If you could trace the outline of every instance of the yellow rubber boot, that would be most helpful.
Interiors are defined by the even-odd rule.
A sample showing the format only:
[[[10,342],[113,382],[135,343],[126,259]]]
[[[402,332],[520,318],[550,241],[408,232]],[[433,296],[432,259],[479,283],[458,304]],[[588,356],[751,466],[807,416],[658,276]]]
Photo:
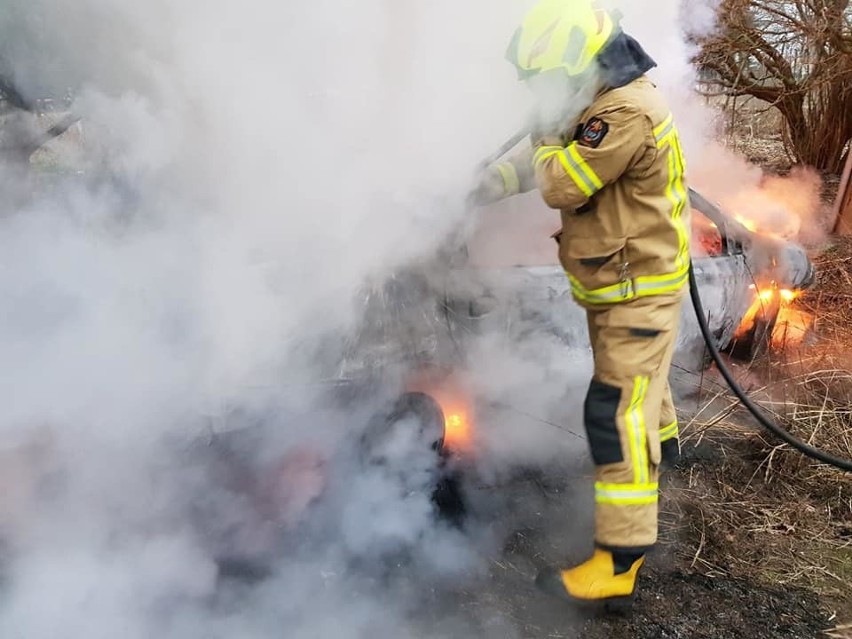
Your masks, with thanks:
[[[536,585],[546,593],[577,603],[603,603],[608,609],[617,610],[628,606],[632,603],[638,572],[644,562],[644,555],[620,553],[614,556],[612,552],[596,548],[592,558],[579,566],[569,569],[547,569],[538,574]]]

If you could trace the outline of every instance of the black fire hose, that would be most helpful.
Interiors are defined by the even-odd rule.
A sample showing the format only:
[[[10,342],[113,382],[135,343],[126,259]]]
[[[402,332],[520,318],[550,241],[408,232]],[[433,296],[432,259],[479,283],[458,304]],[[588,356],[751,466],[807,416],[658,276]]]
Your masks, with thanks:
[[[531,133],[526,129],[522,129],[504,142],[502,146],[489,156],[481,161],[477,168],[481,170],[484,169],[501,158],[529,135]]]
[[[689,275],[690,295],[702,335],[709,351],[720,372],[731,389],[741,403],[763,427],[796,450],[809,457],[847,472],[852,472],[852,460],[835,457],[798,439],[768,418],[758,406],[753,403],[738,384],[724,363],[719,352],[707,323],[700,298],[692,264],[690,262]]]

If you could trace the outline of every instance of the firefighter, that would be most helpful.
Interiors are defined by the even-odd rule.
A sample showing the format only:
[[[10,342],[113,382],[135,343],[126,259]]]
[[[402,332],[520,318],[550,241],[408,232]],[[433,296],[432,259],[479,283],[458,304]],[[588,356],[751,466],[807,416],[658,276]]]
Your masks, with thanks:
[[[595,552],[578,566],[543,570],[536,579],[539,588],[572,601],[613,603],[628,601],[634,596],[637,574],[658,536],[658,481],[661,463],[674,461],[678,454],[678,426],[668,378],[688,276],[689,260],[689,208],[684,159],[675,123],[666,102],[646,73],[656,65],[639,44],[620,28],[618,16],[601,9],[589,0],[541,0],[527,15],[508,48],[508,57],[540,102],[530,149],[484,170],[474,194],[482,205],[537,188],[548,206],[561,211],[561,229],[553,236],[576,303],[585,308],[595,367],[584,404],[584,423],[595,468]]]

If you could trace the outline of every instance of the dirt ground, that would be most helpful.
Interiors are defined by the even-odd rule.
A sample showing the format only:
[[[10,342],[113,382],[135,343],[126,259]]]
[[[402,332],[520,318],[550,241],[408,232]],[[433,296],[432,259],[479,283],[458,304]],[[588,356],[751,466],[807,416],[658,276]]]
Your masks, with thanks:
[[[815,639],[830,636],[825,633],[852,619],[852,596],[828,598],[816,588],[786,583],[759,568],[751,575],[739,563],[762,543],[773,548],[771,536],[754,539],[745,547],[723,529],[720,544],[713,551],[715,563],[730,558],[727,566],[699,560],[709,541],[701,532],[701,508],[688,509],[674,517],[671,502],[684,497],[678,493],[698,467],[721,467],[720,450],[705,446],[687,453],[688,459],[667,477],[663,491],[669,495],[662,505],[660,544],[650,556],[640,580],[637,598],[630,612],[612,614],[597,609],[579,610],[539,593],[533,583],[537,571],[546,565],[582,560],[588,553],[592,533],[591,504],[582,486],[590,479],[585,473],[559,477],[551,471],[519,478],[502,486],[489,488],[490,508],[513,515],[512,521],[503,522],[497,534],[506,542],[493,556],[488,574],[457,589],[436,594],[433,609],[441,612],[425,626],[433,633],[447,623],[449,636],[458,636],[460,624],[467,636],[518,639],[565,638],[608,639],[718,639],[775,638]]]
[[[472,636],[520,638],[656,639],[660,638],[685,639],[785,638],[816,639],[838,624],[837,610],[813,589],[773,583],[766,575],[756,574],[750,578],[723,574],[693,560],[706,541],[689,532],[699,529],[680,519],[674,524],[666,523],[673,518],[663,516],[661,543],[650,557],[633,607],[629,612],[613,614],[598,610],[577,610],[563,602],[545,597],[532,585],[537,571],[548,564],[581,560],[590,550],[587,540],[592,536],[591,505],[581,488],[588,475],[558,476],[550,472],[514,480],[511,484],[489,490],[501,493],[501,511],[515,514],[504,531],[506,542],[493,558],[488,575],[458,591],[439,595],[442,620],[463,621]],[[709,463],[698,456],[712,454],[704,449],[670,474],[663,491],[676,492],[674,486],[688,481],[695,465]],[[752,551],[732,544],[719,551],[734,556]]]

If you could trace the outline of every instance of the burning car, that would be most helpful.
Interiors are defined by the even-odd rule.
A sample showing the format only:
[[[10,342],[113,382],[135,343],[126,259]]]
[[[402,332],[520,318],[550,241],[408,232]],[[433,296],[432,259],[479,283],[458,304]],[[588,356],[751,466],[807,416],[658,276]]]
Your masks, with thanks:
[[[695,191],[691,193],[694,223],[694,235],[701,257],[695,258],[696,270],[706,261],[723,259],[737,263],[725,285],[733,287],[743,300],[733,305],[730,320],[717,332],[719,349],[750,359],[762,354],[775,342],[800,341],[811,322],[807,316],[792,309],[790,305],[802,292],[813,284],[815,276],[814,269],[804,249],[789,238],[790,234],[763,230],[740,215],[729,215]],[[702,296],[708,296],[706,283],[699,277]],[[734,276],[745,267],[747,280]],[[732,334],[731,325],[735,326]]]
[[[247,579],[263,577],[311,525],[312,518],[321,517],[333,477],[374,475],[400,499],[431,503],[434,517],[458,524],[466,508],[459,480],[467,459],[476,456],[476,423],[488,418],[488,402],[478,398],[466,380],[466,354],[472,340],[497,329],[521,340],[528,331],[544,331],[570,349],[588,349],[584,313],[572,300],[568,283],[549,242],[517,260],[507,251],[498,251],[498,262],[486,260],[473,244],[465,260],[440,259],[415,266],[364,288],[359,297],[362,323],[352,334],[326,336],[310,355],[312,363],[324,363],[326,369],[320,380],[305,380],[294,392],[313,395],[312,402],[281,402],[255,414],[234,406],[180,454],[178,466],[197,480],[185,509],[223,575]],[[752,231],[695,191],[691,192],[694,265],[710,326],[719,348],[753,355],[770,345],[775,328],[783,318],[784,305],[813,282],[814,270],[803,249],[793,242]],[[343,418],[338,426],[346,434],[335,443],[346,454],[309,444],[280,441],[275,430],[310,431],[318,420],[317,405]],[[705,350],[691,306],[686,303],[676,352],[681,366],[696,370],[703,366]],[[267,396],[287,392],[283,387],[267,390]],[[551,229],[543,229],[542,237],[549,241]],[[551,215],[542,220],[552,226]]]
[[[779,235],[758,232],[696,191],[690,190],[693,264],[710,327],[720,350],[751,358],[765,351],[781,329],[792,330],[785,312],[790,302],[814,282],[814,269],[804,249],[796,243]],[[484,263],[472,267],[483,287],[488,310],[467,323],[486,331],[488,324],[506,324],[512,316],[517,322],[536,318],[562,337],[567,346],[585,345],[585,321],[582,309],[573,303],[564,273],[554,258],[542,260],[541,255],[556,256],[552,246],[537,246],[510,264],[502,256],[512,251],[505,239],[491,237],[490,242],[497,250],[480,250],[478,258]],[[684,305],[676,356],[680,366],[693,371],[703,367],[705,347],[691,306],[687,301]],[[464,317],[464,308],[456,308],[453,317]],[[518,211],[508,211],[510,216],[518,216]]]
[[[362,328],[343,342],[344,359],[334,361],[327,401],[343,407],[354,404],[385,406],[365,416],[351,443],[364,467],[379,468],[396,478],[402,491],[430,491],[437,515],[457,517],[465,510],[458,483],[457,460],[476,455],[476,420],[489,411],[468,386],[464,372],[469,341],[495,330],[513,332],[520,339],[527,330],[547,331],[569,348],[587,348],[584,313],[572,300],[566,278],[559,264],[482,264],[471,249],[468,259],[419,265],[363,290],[361,300],[363,319]],[[719,348],[751,357],[769,346],[785,304],[813,282],[814,270],[804,250],[795,243],[751,230],[695,191],[691,192],[694,266],[706,309],[711,309],[708,319]],[[267,496],[261,509],[277,503],[279,510],[303,510],[320,497],[323,462],[310,454],[287,458],[270,467],[271,479],[258,479],[250,492]],[[690,304],[685,304],[677,354],[681,366],[696,370],[703,366],[705,349]],[[228,435],[217,459],[227,459],[240,439]],[[378,399],[390,378],[398,393]],[[410,460],[413,448],[427,455],[419,458],[422,469]],[[292,483],[306,482],[301,495],[292,491]]]
[[[363,320],[357,332],[334,340],[321,403],[351,412],[352,436],[345,445],[357,452],[360,469],[379,469],[403,494],[429,496],[436,516],[458,521],[466,508],[459,486],[459,463],[476,454],[475,420],[487,418],[488,406],[477,399],[464,374],[466,353],[471,340],[495,330],[514,332],[519,340],[530,330],[545,331],[571,349],[588,348],[584,313],[572,300],[567,280],[559,264],[528,260],[497,264],[484,264],[473,249],[458,261],[442,256],[434,263],[417,265],[362,290],[360,299]],[[804,250],[794,242],[753,231],[699,193],[692,190],[693,262],[710,327],[721,350],[753,356],[768,347],[785,305],[814,280],[814,270]],[[322,500],[329,472],[329,458],[308,449],[283,455],[260,466],[248,461],[267,445],[257,426],[216,433],[200,451],[213,483],[249,497],[251,516],[236,527],[255,536],[262,530],[269,538],[221,545],[218,553],[223,571],[238,574],[263,573],[263,557],[280,548],[277,538],[306,518],[313,505]],[[686,302],[676,356],[680,365],[696,371],[705,365],[705,348],[691,306]],[[365,415],[350,407],[372,406]],[[288,420],[311,419],[293,414]]]

